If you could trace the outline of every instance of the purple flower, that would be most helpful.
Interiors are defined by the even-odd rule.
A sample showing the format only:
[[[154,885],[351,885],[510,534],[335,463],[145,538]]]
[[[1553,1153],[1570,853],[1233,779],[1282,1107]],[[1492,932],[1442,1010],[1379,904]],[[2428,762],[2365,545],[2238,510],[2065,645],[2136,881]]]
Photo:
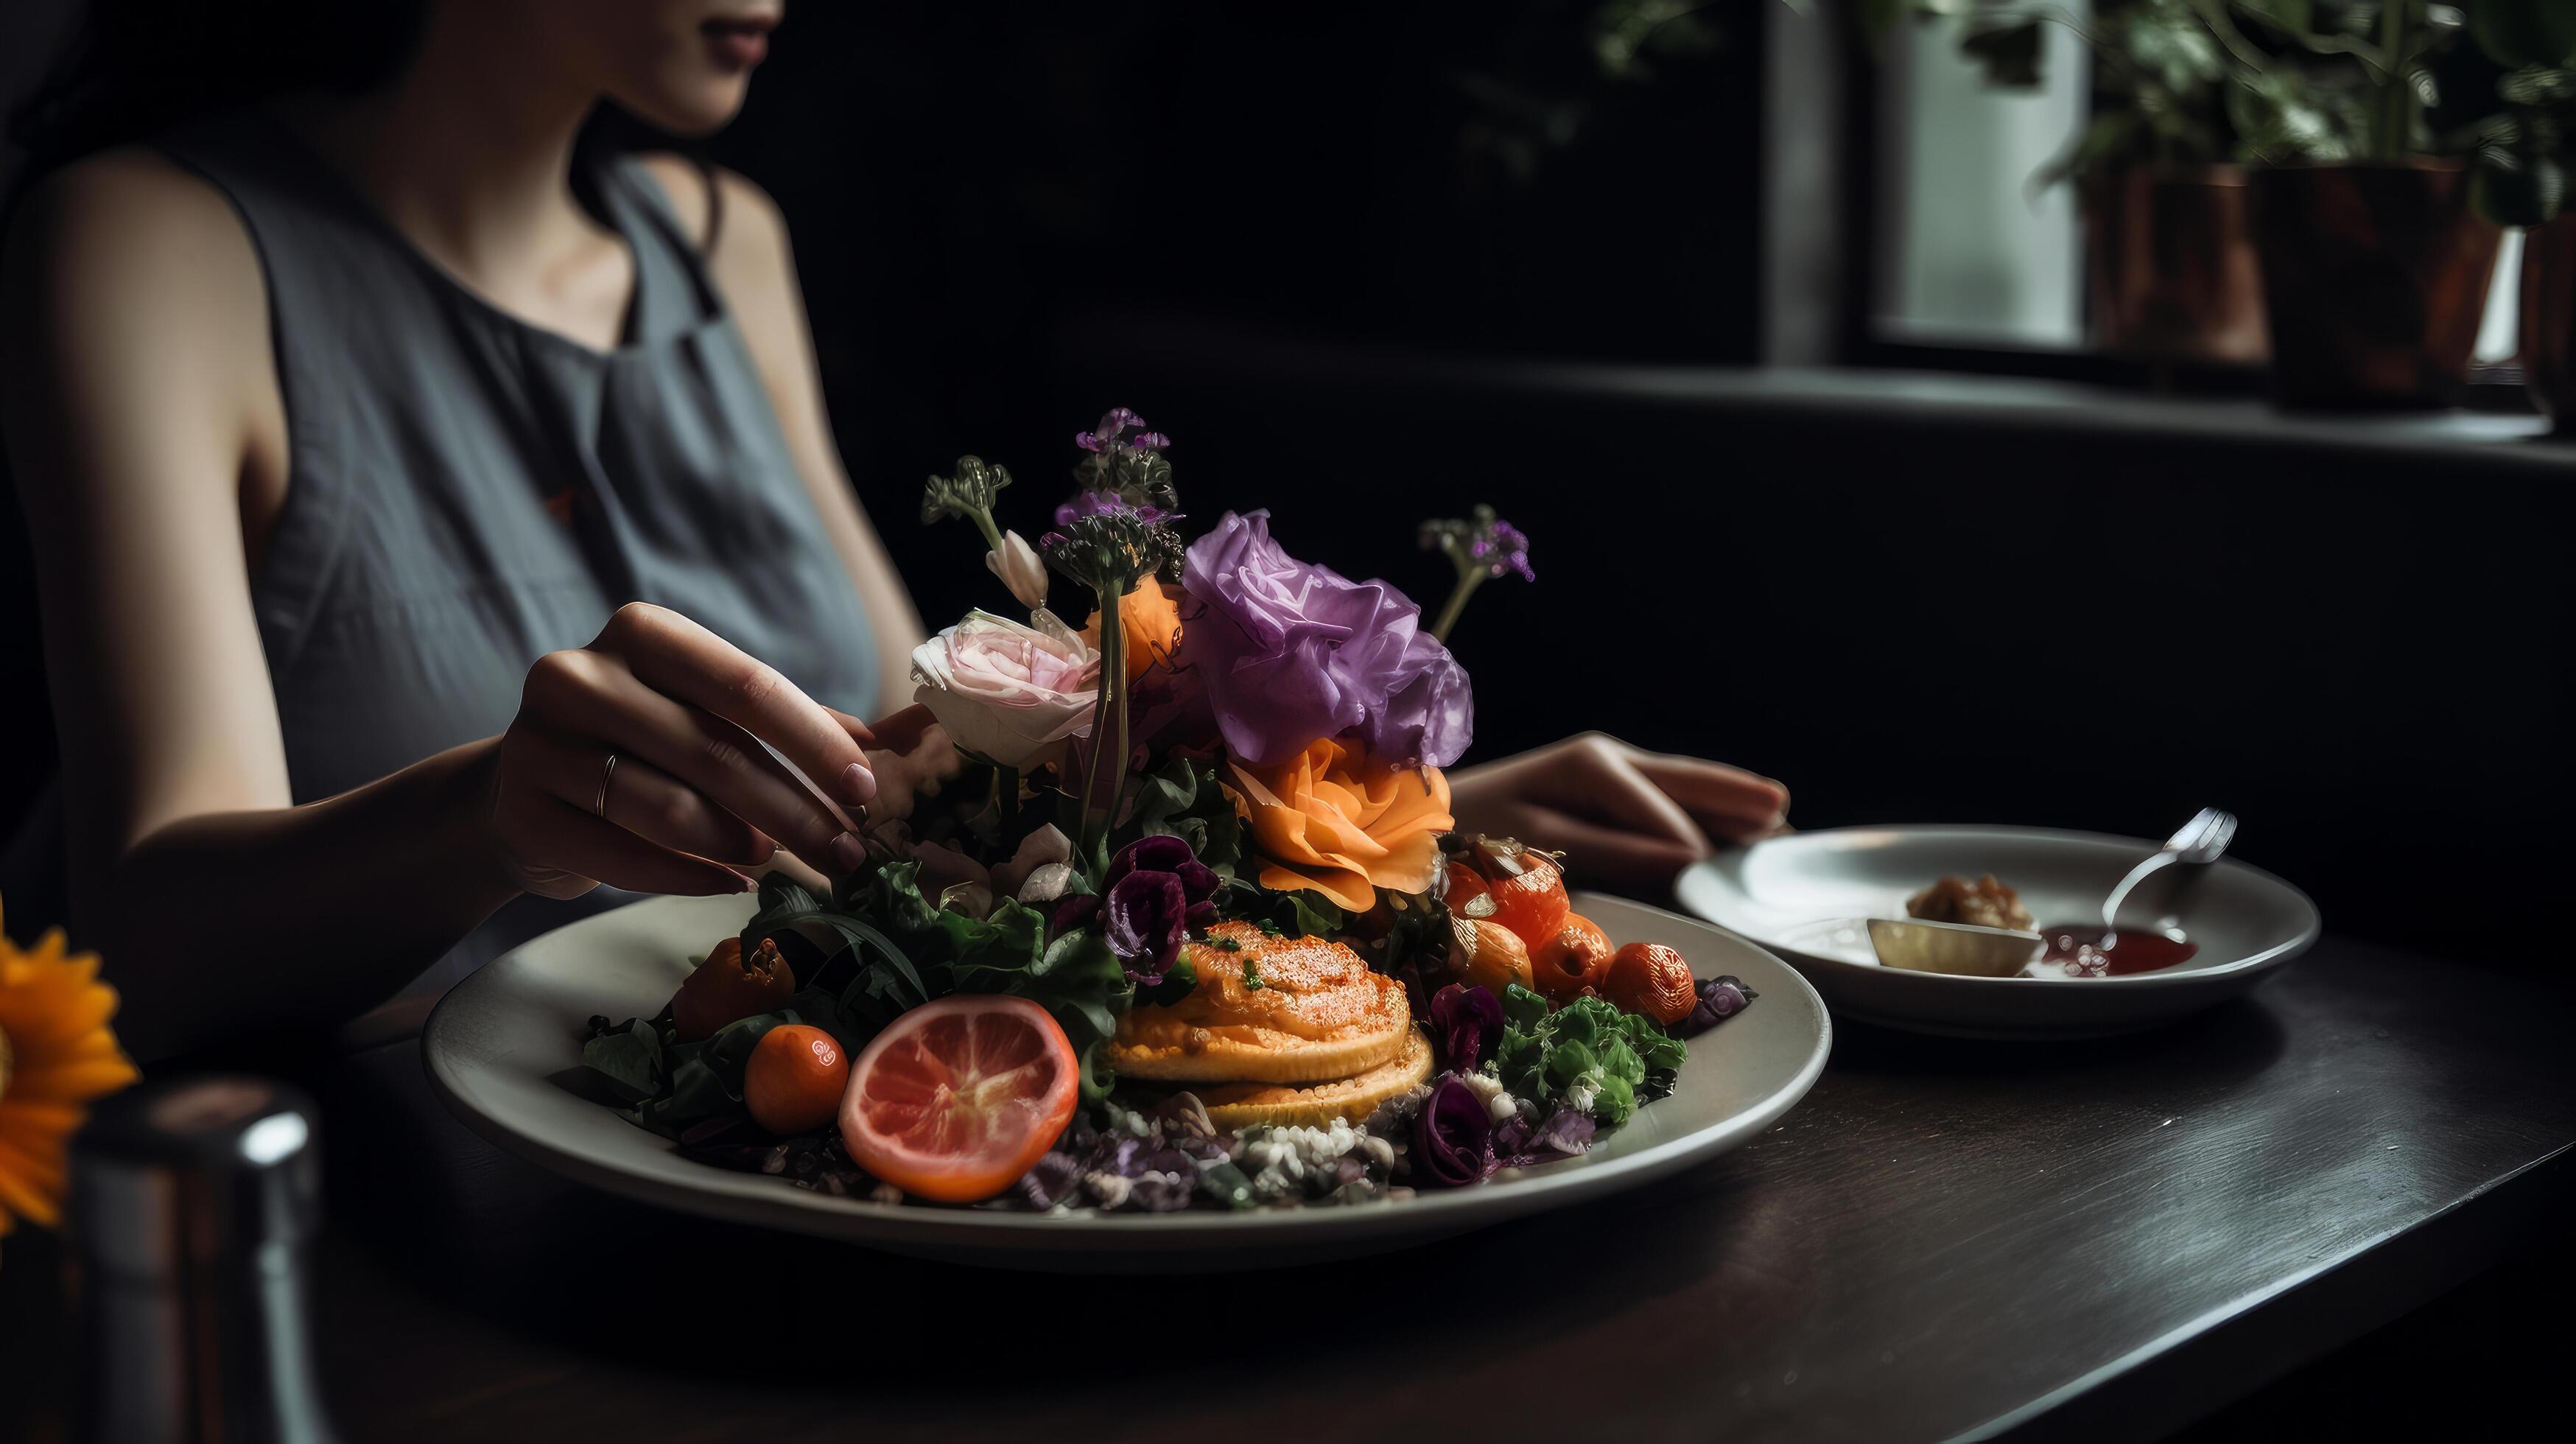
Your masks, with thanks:
[[[1697,1003],[1676,1031],[1686,1037],[1702,1032],[1744,1009],[1758,995],[1731,974],[1699,983]]]
[[[1441,988],[1431,1001],[1429,1015],[1433,1039],[1441,1045],[1443,1063],[1449,1069],[1460,1072],[1472,1071],[1480,1065],[1488,1040],[1498,1037],[1505,1019],[1499,998],[1486,987],[1453,983]]]
[[[1436,1082],[1413,1122],[1410,1156],[1410,1180],[1418,1187],[1457,1187],[1481,1181],[1496,1166],[1492,1145],[1492,1125],[1485,1106],[1476,1091],[1453,1074],[1445,1074]]]
[[[1581,1154],[1589,1150],[1599,1125],[1588,1114],[1561,1105],[1543,1120],[1535,1123],[1517,1114],[1496,1128],[1493,1142],[1498,1166],[1523,1167]]]
[[[1529,540],[1525,534],[1507,522],[1496,520],[1471,545],[1471,555],[1487,563],[1490,575],[1498,578],[1508,571],[1517,572],[1524,580],[1534,581],[1534,574],[1528,559]]]
[[[1160,982],[1177,960],[1190,927],[1204,927],[1215,919],[1214,895],[1222,881],[1195,857],[1184,838],[1157,834],[1140,839],[1120,851],[1104,873],[1104,895],[1067,897],[1056,909],[1052,922],[1057,933],[1100,920],[1103,936],[1131,979],[1146,987]]]
[[[1104,416],[1095,431],[1077,433],[1075,444],[1085,451],[1097,453],[1121,448],[1151,451],[1167,448],[1171,444],[1167,435],[1146,429],[1146,423],[1132,410],[1120,406]]]
[[[1419,531],[1421,546],[1449,554],[1462,577],[1498,578],[1512,572],[1531,582],[1535,579],[1528,557],[1530,542],[1526,534],[1497,516],[1489,505],[1474,506],[1471,518],[1425,521]]]
[[[1383,581],[1354,583],[1328,568],[1292,559],[1269,537],[1267,511],[1227,515],[1187,550],[1183,585],[1206,609],[1183,631],[1182,664],[1204,666],[1209,697],[1224,740],[1236,755],[1252,765],[1275,765],[1321,738],[1359,730],[1373,753],[1390,763],[1445,766],[1464,752],[1472,732],[1472,700],[1465,673],[1441,644],[1422,630],[1419,607]]]
[[[1164,511],[1152,505],[1130,502],[1114,491],[1084,490],[1055,510],[1054,519],[1058,527],[1067,527],[1081,517],[1097,515],[1118,515],[1132,517],[1148,526],[1165,525],[1184,519],[1185,514]]]

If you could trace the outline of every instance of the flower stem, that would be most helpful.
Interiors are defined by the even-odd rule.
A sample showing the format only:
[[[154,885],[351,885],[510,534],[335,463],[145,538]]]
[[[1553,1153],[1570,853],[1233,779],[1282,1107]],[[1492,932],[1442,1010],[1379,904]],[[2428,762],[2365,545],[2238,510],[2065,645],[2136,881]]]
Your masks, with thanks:
[[[2381,45],[2386,68],[2381,81],[2379,115],[2374,119],[2374,160],[2393,161],[2403,156],[2412,138],[2415,95],[2407,72],[2406,53],[2409,37],[2409,0],[2388,0],[2383,7]]]
[[[987,542],[989,549],[999,554],[1004,548],[1004,539],[989,509],[978,507],[968,513]]]
[[[1462,570],[1458,582],[1437,617],[1431,629],[1433,638],[1445,644],[1468,599],[1488,575],[1482,567],[1470,570]]]
[[[1098,593],[1100,621],[1100,680],[1093,720],[1094,748],[1090,774],[1085,783],[1084,835],[1081,855],[1096,883],[1107,866],[1107,840],[1122,792],[1127,756],[1125,673],[1125,639],[1121,616],[1122,596],[1106,588]],[[1095,808],[1093,795],[1106,778],[1107,798]]]

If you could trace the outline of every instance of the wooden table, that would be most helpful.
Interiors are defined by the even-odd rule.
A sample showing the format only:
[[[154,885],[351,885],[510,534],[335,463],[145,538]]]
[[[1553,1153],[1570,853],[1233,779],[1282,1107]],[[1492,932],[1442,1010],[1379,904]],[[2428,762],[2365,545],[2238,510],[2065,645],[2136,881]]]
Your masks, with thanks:
[[[430,1100],[409,1045],[335,1063],[309,1081],[325,1098],[334,1224],[320,1255],[321,1366],[350,1438],[740,1439],[1132,1436],[1190,1442],[1271,1437],[1924,1439],[2019,1430],[2114,1440],[2161,1435],[2432,1297],[2557,1226],[2575,1192],[2576,1066],[2562,1040],[2567,993],[2539,981],[2335,939],[2253,997],[2145,1037],[2062,1045],[1967,1044],[1844,1028],[1828,1072],[1803,1104],[1757,1144],[1640,1192],[1401,1254],[1277,1275],[1073,1280],[946,1267],[658,1212],[580,1191],[482,1144]],[[47,1241],[19,1235],[0,1274],[0,1408],[25,1438],[59,1426],[59,1310]]]

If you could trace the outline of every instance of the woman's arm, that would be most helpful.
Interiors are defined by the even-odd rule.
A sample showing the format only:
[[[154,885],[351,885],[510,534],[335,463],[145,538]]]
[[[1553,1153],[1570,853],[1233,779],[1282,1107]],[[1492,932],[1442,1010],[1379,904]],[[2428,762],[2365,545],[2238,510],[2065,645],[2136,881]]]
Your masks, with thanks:
[[[744,333],[805,486],[875,626],[885,705],[890,708],[907,695],[910,652],[926,635],[911,595],[856,498],[831,434],[805,310],[784,221],[771,197],[742,176],[716,170],[721,220],[708,257],[711,272]],[[653,156],[647,161],[692,233],[704,236],[709,212],[705,174],[677,156]]]
[[[243,1027],[347,1016],[392,993],[504,901],[524,890],[568,897],[601,882],[663,892],[736,892],[776,845],[845,868],[859,852],[846,818],[875,792],[856,729],[776,674],[682,617],[641,604],[621,611],[592,645],[540,659],[507,734],[457,748],[330,800],[292,806],[284,746],[251,601],[248,537],[260,534],[252,499],[282,495],[284,435],[259,267],[237,219],[213,191],[154,157],[132,153],[90,160],[47,181],[20,213],[0,263],[0,360],[11,379],[0,421],[30,524],[63,757],[76,927],[126,995],[121,1032],[144,1057],[210,1042]],[[829,804],[770,753],[772,746],[832,797]]]
[[[345,1013],[383,996],[508,895],[499,871],[486,861],[414,889],[443,903],[392,925],[420,933],[352,947],[357,911],[385,912],[382,888],[410,855],[464,856],[423,846],[466,811],[454,761],[312,809],[292,809],[284,748],[250,596],[244,497],[272,493],[283,474],[283,435],[260,271],[245,234],[220,197],[156,157],[120,152],[52,177],[27,199],[0,264],[0,339],[10,380],[1,419],[33,546],[62,759],[75,924],[84,943],[101,948],[128,997],[125,1032],[140,1051],[181,1041],[180,1019],[281,1015],[294,992]],[[225,1003],[275,990],[251,1011]],[[322,946],[339,955],[330,968],[315,966]],[[226,854],[262,861],[247,875]]]

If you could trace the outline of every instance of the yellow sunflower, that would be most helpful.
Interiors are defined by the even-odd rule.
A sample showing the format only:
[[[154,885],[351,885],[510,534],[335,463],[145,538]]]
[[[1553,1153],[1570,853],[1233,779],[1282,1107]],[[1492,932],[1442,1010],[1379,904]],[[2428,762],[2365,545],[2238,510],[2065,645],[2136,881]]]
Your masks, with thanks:
[[[119,1047],[107,1022],[118,1006],[115,990],[95,980],[100,961],[95,954],[69,954],[62,930],[48,931],[31,951],[22,952],[0,931],[0,1235],[8,1234],[19,1216],[46,1227],[56,1224],[67,1174],[66,1144],[82,1121],[87,1102],[135,1081],[138,1071]]]

